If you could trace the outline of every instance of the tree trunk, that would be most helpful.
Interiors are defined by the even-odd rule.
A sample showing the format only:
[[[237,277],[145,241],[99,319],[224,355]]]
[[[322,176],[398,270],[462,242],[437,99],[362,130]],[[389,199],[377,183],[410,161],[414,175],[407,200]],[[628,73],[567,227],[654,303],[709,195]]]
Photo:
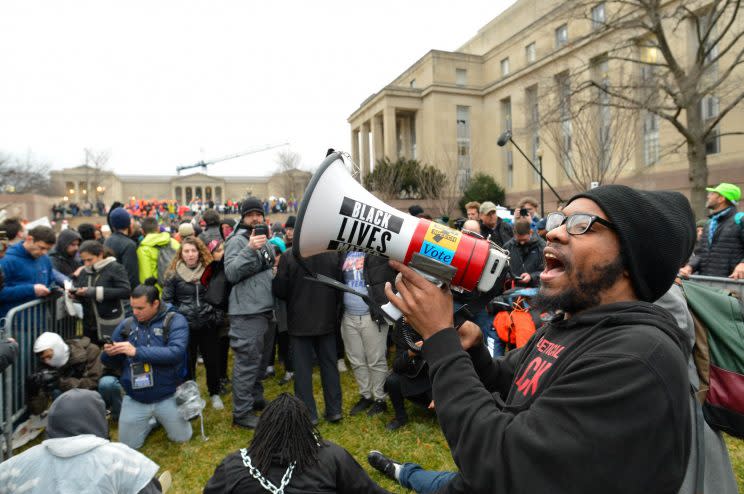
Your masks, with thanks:
[[[707,214],[706,205],[706,188],[708,185],[708,173],[705,141],[703,137],[703,127],[704,125],[699,105],[693,105],[687,109],[687,127],[691,136],[687,141],[687,152],[690,187],[690,200],[693,211],[697,219],[701,219],[705,218]]]

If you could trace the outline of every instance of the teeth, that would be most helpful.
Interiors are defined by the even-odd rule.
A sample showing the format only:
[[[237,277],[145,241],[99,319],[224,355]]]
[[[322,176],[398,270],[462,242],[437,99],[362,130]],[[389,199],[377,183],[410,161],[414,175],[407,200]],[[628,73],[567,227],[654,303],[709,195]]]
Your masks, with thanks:
[[[554,255],[550,253],[546,253],[544,254],[545,258],[557,259],[558,258]]]

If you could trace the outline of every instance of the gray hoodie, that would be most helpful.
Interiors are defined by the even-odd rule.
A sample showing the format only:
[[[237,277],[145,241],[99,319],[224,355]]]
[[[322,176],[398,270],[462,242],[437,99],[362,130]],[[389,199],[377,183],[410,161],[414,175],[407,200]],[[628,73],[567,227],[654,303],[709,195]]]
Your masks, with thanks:
[[[225,246],[224,266],[227,280],[233,284],[229,299],[228,315],[256,315],[271,311],[274,307],[274,299],[272,293],[272,286],[274,257],[273,250],[265,246],[258,250],[251,249],[248,245],[248,238],[244,235],[245,229],[239,227],[228,239]]]

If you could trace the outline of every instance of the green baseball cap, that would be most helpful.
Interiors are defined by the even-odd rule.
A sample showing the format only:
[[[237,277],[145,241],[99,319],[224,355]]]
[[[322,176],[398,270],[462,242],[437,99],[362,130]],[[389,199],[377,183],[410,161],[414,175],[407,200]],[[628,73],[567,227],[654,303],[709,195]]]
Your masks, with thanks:
[[[713,192],[717,193],[729,201],[735,203],[740,200],[741,196],[741,191],[739,187],[733,184],[727,183],[721,183],[714,188],[705,188],[709,192]]]

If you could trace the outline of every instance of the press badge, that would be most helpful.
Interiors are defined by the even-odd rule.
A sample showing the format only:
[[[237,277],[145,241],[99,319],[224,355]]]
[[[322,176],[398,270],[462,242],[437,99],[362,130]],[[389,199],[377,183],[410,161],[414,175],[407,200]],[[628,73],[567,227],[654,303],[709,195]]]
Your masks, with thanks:
[[[154,384],[152,369],[150,364],[137,362],[138,363],[131,363],[130,366],[132,378],[131,380],[133,390],[142,389],[152,387]]]

